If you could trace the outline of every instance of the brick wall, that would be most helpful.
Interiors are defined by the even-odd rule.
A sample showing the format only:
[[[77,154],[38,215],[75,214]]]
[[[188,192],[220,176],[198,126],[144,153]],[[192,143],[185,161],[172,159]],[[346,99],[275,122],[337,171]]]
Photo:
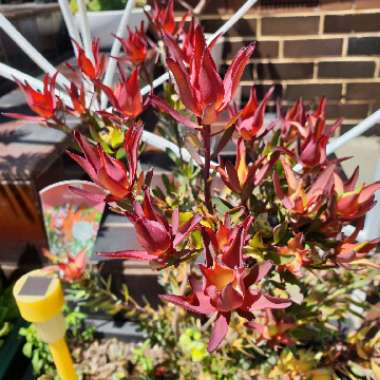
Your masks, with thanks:
[[[355,124],[380,107],[380,0],[320,0],[318,6],[278,7],[256,6],[226,35],[223,58],[226,66],[239,48],[254,40],[259,42],[250,66],[243,79],[242,98],[246,99],[253,81],[261,92],[273,84],[276,86],[276,95],[282,97],[285,104],[302,96],[307,102],[314,102],[318,96],[324,95],[329,99],[328,114],[329,119],[345,117],[343,131]],[[244,1],[221,1],[211,0],[200,18],[207,32],[214,32]],[[380,134],[380,128],[374,129],[372,133]]]

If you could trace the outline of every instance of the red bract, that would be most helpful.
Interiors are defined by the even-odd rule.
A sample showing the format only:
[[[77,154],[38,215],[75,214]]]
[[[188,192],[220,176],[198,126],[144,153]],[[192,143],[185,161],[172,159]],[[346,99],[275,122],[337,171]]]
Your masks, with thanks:
[[[289,166],[286,160],[282,158],[281,161],[283,167],[288,189],[288,193],[286,196],[283,191],[280,182],[279,174],[275,171],[273,175],[273,181],[274,189],[278,198],[280,199],[284,207],[294,214],[302,214],[310,216],[318,211],[320,207],[326,200],[330,199],[333,186],[333,177],[335,168],[335,164],[330,164],[327,168],[323,170],[319,176],[311,186],[309,190],[305,190],[303,181],[302,179],[298,179],[292,168]]]
[[[78,54],[77,59],[77,63],[81,72],[87,76],[87,77],[93,81],[99,80],[103,74],[105,66],[105,58],[100,52],[100,44],[99,40],[94,40],[92,43],[92,51],[93,59],[88,57],[85,52],[82,48],[78,43],[74,41]]]
[[[169,36],[165,36],[165,41],[169,51],[169,57],[167,60],[167,65],[175,79],[181,100],[185,106],[191,113],[197,117],[201,125],[209,125],[215,122],[222,111],[224,111],[233,99],[239,84],[240,79],[251,55],[254,49],[254,44],[241,49],[231,64],[223,81],[218,73],[216,65],[207,46],[202,30],[201,26],[195,26],[194,47],[194,52],[190,61],[189,66],[187,66],[180,48],[174,40]],[[163,112],[167,112],[167,106],[159,106],[165,102],[157,100],[154,105],[161,109]],[[182,120],[177,119],[177,121],[182,122]]]
[[[308,115],[305,127],[300,129],[300,134],[304,137],[299,150],[299,161],[304,167],[309,168],[324,164],[326,160],[326,147],[329,139],[340,125],[340,121],[339,121],[328,127],[326,124],[325,115],[326,101],[323,97],[320,102],[319,106],[315,112]]]
[[[140,91],[139,78],[139,68],[135,68],[129,77],[125,78],[121,71],[122,81],[115,86],[114,90],[98,81],[97,86],[103,90],[106,94],[115,110],[121,113],[124,117],[129,118],[136,118],[142,113],[143,109],[143,99]]]
[[[257,331],[260,335],[259,341],[263,340],[268,341],[270,345],[274,346],[280,344],[290,346],[295,343],[291,337],[286,333],[290,330],[296,327],[296,323],[292,322],[290,323],[283,320],[277,320],[273,314],[271,310],[265,310],[259,324],[257,321],[251,321],[246,324],[246,326],[253,329]]]
[[[377,239],[370,241],[361,242],[361,243],[353,241],[349,238],[339,243],[335,250],[334,256],[333,258],[336,263],[342,266],[346,266],[354,264],[358,265],[362,265],[375,268],[380,270],[380,265],[372,262],[366,258],[369,252],[373,250],[380,243],[380,239]]]
[[[373,184],[356,188],[359,172],[358,167],[348,181],[343,182],[340,177],[336,174],[334,178],[335,180],[336,204],[335,208],[336,215],[340,220],[349,221],[358,219],[365,215],[375,204],[374,193],[380,189],[380,181],[373,183]]]
[[[135,65],[140,65],[146,60],[148,52],[148,43],[144,28],[144,22],[142,21],[139,28],[136,28],[134,32],[128,27],[128,38],[120,38],[116,36],[114,38],[118,38],[122,45],[125,55],[119,58],[120,60],[129,62]]]
[[[284,264],[279,265],[279,270],[287,270],[294,274],[295,276],[300,277],[302,273],[301,269],[311,263],[311,259],[307,256],[310,254],[310,249],[305,248],[303,243],[304,237],[302,233],[298,233],[292,238],[288,242],[287,246],[277,247],[277,252],[283,257],[288,260]]]
[[[218,167],[217,170],[226,186],[233,191],[244,196],[243,199],[250,194],[254,186],[257,186],[262,183],[268,173],[273,167],[281,152],[280,148],[273,151],[271,155],[259,157],[253,164],[247,165],[246,148],[244,140],[240,138],[237,143],[236,150],[236,161],[234,167],[228,160],[223,167]]]
[[[141,205],[135,201],[132,213],[125,213],[134,225],[138,241],[145,251],[133,250],[108,253],[102,253],[101,255],[112,258],[119,259],[131,259],[149,261],[153,264],[162,267],[177,263],[192,252],[182,247],[183,242],[198,225],[201,219],[201,215],[195,215],[187,222],[180,226],[179,223],[179,213],[178,209],[174,210],[172,216],[172,222],[170,225],[166,219],[156,212],[152,205],[149,188],[145,192],[143,204]]]
[[[72,81],[71,86],[69,91],[69,95],[73,105],[72,113],[75,115],[80,116],[88,112],[87,108],[86,107],[86,95],[83,83],[82,82],[79,89]]]
[[[299,133],[298,132],[306,122],[306,117],[304,105],[302,99],[299,99],[293,106],[289,108],[284,117],[280,115],[280,119],[279,119],[281,134],[285,141],[289,144],[294,141],[297,137]]]
[[[19,119],[23,119],[33,121],[41,121],[45,120],[47,121],[55,118],[56,113],[61,103],[55,96],[55,90],[57,73],[52,77],[45,75],[43,80],[44,84],[43,92],[40,92],[33,89],[29,84],[25,84],[19,81],[16,82],[24,94],[29,107],[39,116],[37,117],[24,115],[12,113],[7,113],[6,116],[13,117]]]
[[[88,142],[86,138],[77,131],[74,132],[75,139],[84,154],[84,157],[71,152],[67,152],[71,158],[75,160],[91,178],[97,184],[106,190],[110,194],[106,197],[109,201],[114,200],[121,200],[131,195],[136,180],[137,168],[137,160],[138,148],[142,133],[142,128],[137,126],[131,126],[125,134],[124,145],[128,160],[128,170],[122,161],[115,159],[104,152],[100,145],[94,146]]]
[[[63,279],[69,282],[77,281],[82,277],[85,271],[87,262],[86,251],[82,251],[74,257],[68,253],[64,260],[58,263],[58,267],[62,274]]]
[[[259,103],[256,96],[256,92],[254,88],[252,88],[250,93],[250,97],[247,103],[241,111],[237,115],[237,119],[236,128],[239,134],[246,140],[250,141],[255,138],[263,134],[265,130],[264,120],[266,105],[274,90],[273,86],[267,93],[261,102]]]
[[[253,311],[263,309],[280,309],[288,307],[291,303],[287,300],[266,295],[260,289],[250,287],[257,283],[267,275],[272,266],[271,262],[265,262],[252,268],[246,268],[243,253],[243,246],[246,240],[248,228],[253,218],[247,218],[245,222],[236,227],[231,227],[225,222],[216,233],[210,229],[206,229],[204,237],[206,256],[206,265],[199,265],[202,275],[202,280],[198,280],[193,277],[189,278],[192,292],[189,296],[162,295],[161,299],[182,307],[191,312],[207,315],[214,314],[215,320],[208,347],[210,353],[219,347],[227,333],[230,319],[232,312],[236,312],[249,320],[253,318]],[[210,239],[214,253],[209,252],[208,243]]]
[[[176,30],[176,24],[174,14],[174,0],[170,0],[165,4],[160,1],[154,0],[152,9],[149,15],[153,24],[159,33],[161,34],[165,33],[173,35]]]

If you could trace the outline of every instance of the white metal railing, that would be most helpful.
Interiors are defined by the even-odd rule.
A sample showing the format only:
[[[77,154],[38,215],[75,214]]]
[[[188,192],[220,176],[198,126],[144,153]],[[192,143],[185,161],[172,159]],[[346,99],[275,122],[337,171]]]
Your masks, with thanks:
[[[58,0],[60,7],[70,38],[85,48],[87,56],[92,57],[91,44],[91,35],[84,0],[78,0],[78,5],[80,28],[79,32],[69,5],[68,0]],[[0,26],[17,45],[46,73],[53,74],[57,71],[40,53],[17,30],[0,12]],[[380,109],[379,109],[350,130],[333,141],[327,147],[327,153],[330,154],[371,128],[380,121]],[[144,130],[143,135],[143,141],[161,150],[171,149],[177,156],[181,154],[186,161],[192,161],[191,153],[184,148],[179,149],[177,145],[160,136]],[[359,238],[362,240],[375,238],[380,231],[380,191],[376,195],[377,204],[367,215],[364,229]],[[13,81],[18,80],[22,82],[27,82],[35,89],[42,90],[44,84],[39,80],[0,62],[0,76]],[[247,0],[233,16],[229,19],[213,34],[206,40],[209,44],[216,36],[225,34],[235,23],[239,21],[258,0]],[[123,38],[135,0],[128,0],[117,31],[118,36]],[[116,67],[115,60],[111,58],[107,67],[104,84],[111,85]],[[152,88],[160,86],[171,77],[168,72],[153,80]],[[68,80],[60,73],[57,78],[57,83],[64,88],[68,88]],[[120,44],[116,38],[111,51],[111,56],[116,57],[120,50]],[[379,155],[376,168],[375,180],[380,180],[380,155]],[[71,102],[68,96],[57,91],[64,103],[70,106]],[[152,90],[151,86],[147,85],[140,90],[144,96]],[[103,106],[107,104],[107,100],[103,97],[102,102]],[[77,54],[77,50],[73,45],[74,53]],[[296,170],[301,168],[295,166]]]

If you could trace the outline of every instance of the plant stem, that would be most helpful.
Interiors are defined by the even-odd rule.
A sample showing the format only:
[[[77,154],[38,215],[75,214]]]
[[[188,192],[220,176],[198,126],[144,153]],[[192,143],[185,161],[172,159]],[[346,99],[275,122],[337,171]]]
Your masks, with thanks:
[[[202,129],[202,134],[204,142],[204,160],[205,158],[204,167],[204,186],[205,200],[205,204],[209,212],[212,213],[213,209],[212,207],[211,194],[210,170],[211,154],[211,129],[209,125],[204,125]]]

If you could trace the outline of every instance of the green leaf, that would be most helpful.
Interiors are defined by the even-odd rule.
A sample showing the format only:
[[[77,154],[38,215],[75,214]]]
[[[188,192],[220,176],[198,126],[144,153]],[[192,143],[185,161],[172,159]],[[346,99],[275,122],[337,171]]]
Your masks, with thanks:
[[[23,353],[26,357],[31,358],[32,356],[32,354],[33,346],[31,342],[26,342],[23,347],[22,351]]]

